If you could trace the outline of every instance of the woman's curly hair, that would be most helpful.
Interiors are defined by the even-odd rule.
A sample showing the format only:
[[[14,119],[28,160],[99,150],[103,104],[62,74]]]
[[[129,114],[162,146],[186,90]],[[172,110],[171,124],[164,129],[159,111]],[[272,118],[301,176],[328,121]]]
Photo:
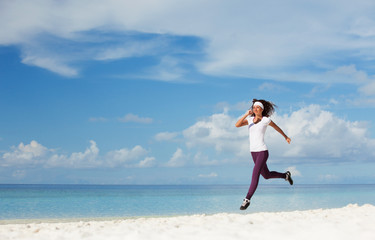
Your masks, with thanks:
[[[253,99],[252,102],[254,104],[256,102],[261,102],[263,104],[264,108],[262,114],[262,116],[270,117],[275,111],[275,107],[276,108],[278,107],[273,103],[272,102],[261,99],[260,100],[256,99]],[[252,116],[256,115],[253,112]],[[252,105],[251,110],[253,106],[253,105]]]

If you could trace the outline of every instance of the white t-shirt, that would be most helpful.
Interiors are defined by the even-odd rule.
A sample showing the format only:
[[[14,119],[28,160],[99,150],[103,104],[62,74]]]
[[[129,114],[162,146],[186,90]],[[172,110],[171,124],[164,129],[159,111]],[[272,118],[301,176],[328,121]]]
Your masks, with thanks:
[[[266,145],[264,142],[264,137],[267,127],[270,123],[271,119],[267,117],[263,117],[261,121],[255,124],[253,121],[254,117],[249,116],[248,118],[247,116],[249,134],[250,146],[250,151],[253,152],[258,152],[268,150]]]

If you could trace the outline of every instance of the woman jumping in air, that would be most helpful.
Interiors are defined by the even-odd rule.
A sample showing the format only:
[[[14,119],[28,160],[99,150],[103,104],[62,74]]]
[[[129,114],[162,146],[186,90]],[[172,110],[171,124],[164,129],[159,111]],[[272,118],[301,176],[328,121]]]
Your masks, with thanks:
[[[253,103],[252,108],[247,111],[237,122],[235,125],[237,127],[248,126],[250,145],[250,151],[255,165],[253,169],[251,184],[247,195],[239,209],[244,210],[250,205],[250,200],[257,188],[260,175],[262,175],[265,179],[274,178],[280,178],[284,179],[293,185],[293,181],[291,177],[291,173],[288,171],[285,173],[281,173],[274,171],[270,172],[266,163],[269,155],[267,147],[264,142],[264,137],[268,124],[272,127],[284,137],[286,141],[290,144],[291,140],[269,117],[273,114],[275,105],[269,101],[253,99]]]

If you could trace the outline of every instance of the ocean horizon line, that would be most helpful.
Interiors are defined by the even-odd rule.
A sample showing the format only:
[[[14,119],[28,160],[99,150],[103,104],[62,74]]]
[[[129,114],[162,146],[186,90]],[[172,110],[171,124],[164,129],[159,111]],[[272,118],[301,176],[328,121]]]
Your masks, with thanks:
[[[56,186],[61,185],[67,186],[71,185],[76,186],[240,186],[249,185],[250,183],[217,183],[188,184],[151,184],[153,183],[147,184],[119,184],[103,183],[105,184],[97,183],[0,183],[0,186],[13,185],[25,185],[29,186],[34,185],[52,185]],[[333,185],[346,185],[350,186],[361,185],[375,185],[375,183],[296,183],[292,186],[290,187],[297,186],[311,186],[315,185],[317,186],[322,185],[326,186]],[[286,184],[281,183],[259,183],[259,185],[264,186],[282,186]]]

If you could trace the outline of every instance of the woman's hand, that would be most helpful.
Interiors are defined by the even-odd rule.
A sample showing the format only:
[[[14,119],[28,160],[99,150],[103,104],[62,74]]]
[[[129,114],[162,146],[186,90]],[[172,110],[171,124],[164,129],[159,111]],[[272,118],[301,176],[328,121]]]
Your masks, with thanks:
[[[252,114],[252,110],[250,109],[236,122],[235,126],[237,127],[241,127],[247,125],[248,125],[248,121],[246,119],[248,116]]]
[[[286,141],[287,141],[289,145],[291,141],[291,139],[289,137],[286,137]]]

